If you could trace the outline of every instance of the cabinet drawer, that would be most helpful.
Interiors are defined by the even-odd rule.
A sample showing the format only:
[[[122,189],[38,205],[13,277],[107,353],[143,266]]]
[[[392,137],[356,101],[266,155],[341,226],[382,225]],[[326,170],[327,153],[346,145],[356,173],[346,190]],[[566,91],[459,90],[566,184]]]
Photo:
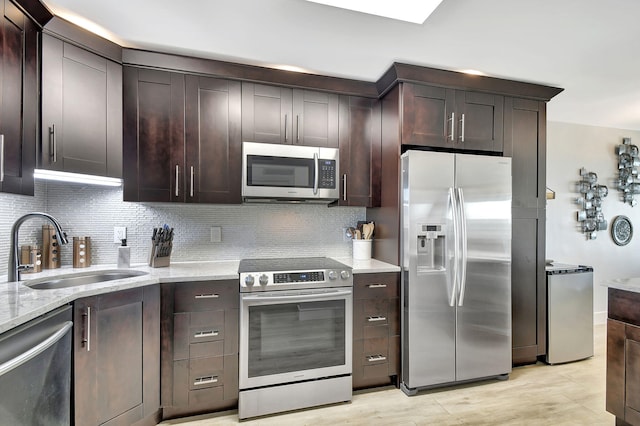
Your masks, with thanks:
[[[199,344],[208,342],[221,341],[225,338],[225,311],[205,311],[203,312],[181,313],[174,315],[174,334],[173,338],[174,344],[174,360],[189,358],[189,345],[194,344]]]
[[[189,390],[197,390],[224,385],[224,377],[223,370],[224,366],[223,357],[217,357],[190,359],[189,363]]]
[[[233,283],[228,281],[214,282],[209,281],[207,282],[185,283],[176,284],[174,298],[174,312],[194,312],[229,309],[233,309],[239,307],[239,291],[237,282],[233,281]]]
[[[379,273],[377,274],[358,274],[354,275],[354,299],[394,298],[399,297],[398,273]]]

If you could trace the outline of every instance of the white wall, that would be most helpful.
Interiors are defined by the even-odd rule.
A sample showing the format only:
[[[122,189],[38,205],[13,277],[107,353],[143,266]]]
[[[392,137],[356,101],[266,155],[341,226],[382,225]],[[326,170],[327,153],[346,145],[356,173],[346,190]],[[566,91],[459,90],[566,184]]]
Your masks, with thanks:
[[[596,323],[605,323],[607,306],[607,292],[602,282],[609,279],[634,276],[640,276],[640,198],[638,206],[632,207],[621,201],[621,192],[616,189],[615,180],[617,176],[617,158],[614,147],[622,143],[622,137],[630,137],[635,145],[640,145],[640,132],[556,122],[548,122],[547,133],[547,186],[556,192],[556,200],[547,200],[546,241],[546,257],[561,263],[580,264],[594,266],[594,314]],[[580,195],[576,191],[576,184],[580,179],[579,171],[581,167],[598,174],[598,183],[608,185],[609,195],[604,199],[603,212],[609,224],[607,231],[599,231],[596,240],[588,240],[580,230],[576,217],[579,207],[574,200]],[[630,218],[633,225],[635,235],[628,245],[619,247],[613,241],[610,234],[611,221],[618,215],[624,215]]]

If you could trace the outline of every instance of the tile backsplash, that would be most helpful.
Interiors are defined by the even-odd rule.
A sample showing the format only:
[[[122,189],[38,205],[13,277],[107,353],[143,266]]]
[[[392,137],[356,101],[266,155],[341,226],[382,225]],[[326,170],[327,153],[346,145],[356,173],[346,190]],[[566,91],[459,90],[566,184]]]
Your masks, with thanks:
[[[351,256],[351,244],[343,238],[343,229],[365,219],[365,208],[349,207],[329,207],[322,205],[268,204],[220,205],[169,203],[135,203],[122,201],[122,189],[65,183],[37,182],[35,197],[0,194],[0,275],[6,274],[11,226],[18,217],[32,211],[43,211],[52,215],[59,221],[69,237],[90,236],[92,243],[92,264],[116,264],[118,244],[113,242],[113,227],[126,226],[128,244],[131,248],[131,263],[144,263],[148,261],[152,229],[167,224],[175,228],[172,261],[207,261],[262,257]],[[46,222],[32,218],[21,227],[19,239],[20,245],[41,243],[40,228]],[[62,247],[62,265],[72,265],[72,243]],[[221,227],[222,242],[211,242],[211,227]]]

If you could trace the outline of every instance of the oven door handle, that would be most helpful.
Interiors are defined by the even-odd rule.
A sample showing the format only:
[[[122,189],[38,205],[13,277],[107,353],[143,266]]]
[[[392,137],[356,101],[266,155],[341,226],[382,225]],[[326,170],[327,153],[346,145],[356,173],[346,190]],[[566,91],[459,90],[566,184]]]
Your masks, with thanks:
[[[341,291],[318,292],[303,294],[287,295],[255,294],[242,296],[243,301],[284,302],[289,301],[302,300],[309,301],[353,295],[351,290],[343,290]]]

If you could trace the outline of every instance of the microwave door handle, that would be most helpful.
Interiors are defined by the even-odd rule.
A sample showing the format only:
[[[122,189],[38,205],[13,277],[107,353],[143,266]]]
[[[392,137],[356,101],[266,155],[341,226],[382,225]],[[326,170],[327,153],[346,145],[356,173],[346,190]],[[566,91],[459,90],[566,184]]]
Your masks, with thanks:
[[[314,152],[314,183],[313,194],[316,195],[318,194],[319,178],[319,163],[318,154]]]

